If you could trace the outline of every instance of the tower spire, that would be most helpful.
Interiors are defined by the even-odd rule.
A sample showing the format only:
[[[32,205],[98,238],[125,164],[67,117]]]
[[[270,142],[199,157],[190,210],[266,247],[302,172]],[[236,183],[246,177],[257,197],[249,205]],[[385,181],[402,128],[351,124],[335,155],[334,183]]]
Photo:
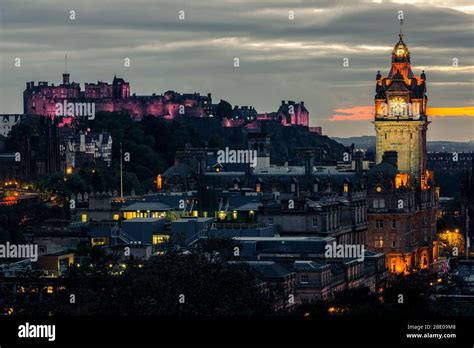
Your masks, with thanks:
[[[65,66],[65,70],[63,74],[63,83],[64,85],[68,85],[70,83],[69,80],[69,76],[70,76],[68,72],[67,71],[67,53],[65,53],[64,62]]]
[[[403,32],[402,27],[403,29],[403,18],[400,18],[400,30],[399,37],[401,42],[403,39]]]

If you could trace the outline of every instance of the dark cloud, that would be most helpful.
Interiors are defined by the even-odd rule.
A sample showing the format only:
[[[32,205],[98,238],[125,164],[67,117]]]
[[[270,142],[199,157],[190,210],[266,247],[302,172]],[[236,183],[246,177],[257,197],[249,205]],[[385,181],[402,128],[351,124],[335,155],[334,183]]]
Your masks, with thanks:
[[[423,67],[428,74],[431,105],[452,107],[472,105],[474,98],[473,83],[474,51],[472,9],[467,8],[466,1],[438,1],[414,1],[415,6],[394,1],[360,1],[352,0],[302,1],[134,0],[84,0],[70,1],[48,0],[2,0],[0,4],[0,113],[22,112],[22,92],[27,80],[58,82],[64,65],[64,52],[68,54],[69,68],[72,78],[79,82],[111,79],[115,72],[130,81],[133,93],[142,94],[161,93],[167,90],[212,92],[215,99],[227,99],[233,104],[254,106],[260,111],[273,111],[283,99],[304,100],[310,111],[312,125],[322,125],[326,133],[337,136],[374,133],[370,123],[347,124],[327,121],[335,109],[373,104],[375,72],[379,69],[386,73],[390,63],[390,52],[398,37],[397,11],[403,10],[405,39],[412,53],[412,62],[417,73]],[[430,133],[431,138],[473,138],[473,122],[464,118],[450,127],[444,122],[433,121]],[[453,58],[458,58],[460,65],[471,69],[450,69]],[[13,68],[14,57],[22,58],[22,68]],[[123,67],[124,57],[130,57],[133,65],[129,68]],[[232,64],[234,56],[240,58],[241,66],[235,69]],[[350,68],[342,68],[343,57],[350,58]],[[76,10],[76,21],[69,21],[69,10]],[[186,19],[179,22],[177,13],[184,9]],[[295,11],[295,21],[288,20],[288,11]]]

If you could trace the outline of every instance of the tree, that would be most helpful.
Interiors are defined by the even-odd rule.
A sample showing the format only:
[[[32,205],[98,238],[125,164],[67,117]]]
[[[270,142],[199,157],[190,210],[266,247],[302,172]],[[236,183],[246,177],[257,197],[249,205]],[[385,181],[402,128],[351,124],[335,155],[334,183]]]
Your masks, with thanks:
[[[87,184],[79,174],[75,173],[71,175],[66,175],[62,172],[58,172],[51,175],[47,180],[45,185],[45,189],[58,195],[64,197],[68,196],[74,193],[90,192],[92,188]]]
[[[221,100],[218,104],[216,110],[216,116],[223,118],[226,117],[230,118],[232,115],[232,110],[233,112],[232,106],[230,103],[224,100]]]
[[[212,134],[208,141],[208,146],[212,148],[219,148],[217,149],[223,148],[224,144],[224,140],[217,134]]]
[[[105,256],[101,258],[102,262],[92,267],[72,267],[63,278],[57,280],[63,288],[55,292],[39,304],[39,299],[17,298],[17,307],[16,314],[21,314],[33,308],[36,315],[76,315],[139,316],[147,315],[152,316],[208,316],[263,315],[272,313],[270,303],[255,285],[255,279],[246,264],[231,264],[224,262],[212,262],[199,254],[179,255],[172,252],[148,261],[129,261],[125,268],[117,264],[118,260]],[[71,292],[82,300],[72,305],[68,302]],[[114,268],[124,273],[112,275]]]

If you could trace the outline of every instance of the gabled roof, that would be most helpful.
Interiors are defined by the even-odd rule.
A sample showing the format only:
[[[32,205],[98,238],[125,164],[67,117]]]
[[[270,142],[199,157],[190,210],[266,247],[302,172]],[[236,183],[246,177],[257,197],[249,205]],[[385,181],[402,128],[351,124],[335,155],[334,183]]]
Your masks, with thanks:
[[[389,92],[409,92],[409,90],[406,86],[404,82],[398,81],[394,81],[389,87],[387,90]]]
[[[283,278],[295,273],[290,271],[279,264],[273,261],[249,261],[248,264],[253,269],[259,274],[265,278]]]
[[[326,266],[325,264],[317,263],[313,261],[310,261],[298,260],[294,262],[294,269],[300,271],[314,271],[314,270],[322,268]]]
[[[122,211],[138,211],[136,210],[145,211],[149,210],[152,211],[164,211],[171,210],[171,207],[161,202],[149,202],[143,201],[145,202],[139,202],[133,203],[120,209]]]

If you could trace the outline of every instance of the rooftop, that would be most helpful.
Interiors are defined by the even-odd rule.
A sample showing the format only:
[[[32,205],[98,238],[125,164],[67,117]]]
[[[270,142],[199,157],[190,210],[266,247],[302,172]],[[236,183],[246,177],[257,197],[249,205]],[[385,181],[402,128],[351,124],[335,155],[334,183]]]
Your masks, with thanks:
[[[295,272],[290,271],[279,264],[272,261],[249,261],[248,264],[258,273],[267,278],[280,278],[288,276]]]
[[[155,211],[166,211],[171,210],[171,207],[161,202],[157,202],[143,201],[144,202],[139,202],[133,203],[120,209],[122,211],[148,211],[146,210]]]
[[[147,218],[136,218],[124,220],[122,223],[129,223],[146,222],[151,222],[149,223],[156,222],[164,219],[160,218],[155,218],[149,217]]]

